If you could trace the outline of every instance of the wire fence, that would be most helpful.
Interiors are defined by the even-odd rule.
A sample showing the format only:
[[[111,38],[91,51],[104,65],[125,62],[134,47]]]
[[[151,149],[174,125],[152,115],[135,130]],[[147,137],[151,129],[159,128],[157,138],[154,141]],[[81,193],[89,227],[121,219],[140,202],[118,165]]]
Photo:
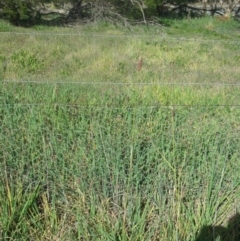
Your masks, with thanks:
[[[238,79],[234,80],[236,81],[231,81],[234,83],[230,83],[229,84],[227,80],[226,83],[214,82],[199,82],[201,83],[193,82],[187,82],[189,83],[183,82],[170,83],[168,82],[139,82],[128,82],[130,83],[122,82],[115,82],[113,81],[107,82],[89,81],[83,81],[85,82],[79,81],[73,81],[75,82],[70,81],[66,81],[62,80],[62,81],[41,80],[38,81],[34,80],[30,81],[26,80],[4,80],[1,82],[5,83],[26,84],[40,84],[38,85],[44,84],[55,85],[57,84],[62,85],[66,84],[81,85],[97,85],[95,86],[102,85],[113,86],[117,85],[122,86],[169,86],[207,86],[228,87],[240,86],[240,83]]]
[[[219,59],[217,52],[220,48],[214,43],[229,43],[238,44],[240,40],[222,39],[208,39],[176,37],[167,36],[161,33],[154,35],[123,35],[87,33],[8,32],[1,32],[0,36],[24,36],[21,40],[27,47],[31,42],[31,36],[42,36],[41,41],[37,42],[38,50],[20,50],[14,49],[14,38],[5,43],[7,49],[9,43],[12,47],[10,57],[1,57],[3,77],[1,83],[11,93],[17,97],[11,104],[22,106],[53,105],[71,107],[75,106],[84,107],[89,105],[88,100],[93,105],[100,108],[122,108],[115,103],[107,104],[98,99],[94,105],[91,101],[100,93],[106,94],[107,90],[111,91],[112,98],[122,95],[126,99],[136,90],[135,98],[144,100],[144,105],[138,100],[135,105],[124,102],[121,107],[135,108],[176,107],[201,107],[205,106],[220,107],[239,107],[239,101],[236,93],[240,85],[238,63],[240,59],[235,47],[221,46],[223,54]],[[140,43],[137,48],[134,41],[128,48],[118,49],[119,45],[124,37],[129,38],[145,38],[150,41]],[[171,41],[190,41],[193,48],[196,42],[210,43],[210,45],[200,45],[189,54],[190,45],[171,44]],[[87,42],[70,42],[64,36],[84,38],[90,38]],[[143,65],[141,71],[136,71],[136,67],[138,55],[143,55]],[[191,101],[180,100],[178,96],[186,92],[191,96]],[[153,101],[147,99],[147,92],[154,92],[154,87],[159,93],[154,94]],[[171,93],[168,101],[162,100],[161,95],[167,95]],[[60,37],[62,41],[51,42],[53,36]],[[158,40],[162,41],[169,40],[164,44],[158,47]],[[103,38],[107,38],[114,41],[97,41]],[[52,77],[47,78],[44,72],[51,73]],[[194,101],[194,94],[201,92],[201,94],[196,96]],[[106,53],[106,60],[101,54]],[[29,95],[29,102],[24,95]],[[216,63],[210,65],[211,59]],[[67,97],[73,93],[74,98]],[[5,102],[0,105],[11,105]],[[78,50],[83,45],[83,51]],[[147,52],[152,47],[152,53]],[[46,56],[43,61],[41,55]],[[79,102],[81,98],[87,100]],[[206,99],[203,101],[196,101],[199,99]],[[48,54],[49,47],[52,53]],[[88,91],[92,94],[86,96]],[[68,98],[72,99],[66,103]],[[110,71],[105,69],[110,67]],[[156,104],[154,99],[158,99]],[[108,49],[112,50],[109,54]],[[126,52],[121,53],[122,49]]]
[[[125,83],[103,82],[68,82],[60,81],[56,82],[46,81],[7,81],[5,80],[1,82],[1,90],[0,97],[2,101],[0,104],[2,106],[9,106],[36,107],[43,106],[64,107],[69,108],[73,107],[80,108],[93,108],[114,110],[121,109],[141,109],[164,108],[168,107],[175,108],[183,107],[188,108],[232,107],[237,108],[240,106],[239,91],[240,83],[234,83],[141,83]]]
[[[210,105],[207,104],[205,105],[192,104],[186,105],[176,104],[160,105],[162,104],[156,105],[138,106],[134,107],[128,106],[117,107],[111,106],[105,107],[107,106],[91,105],[93,106],[76,104],[55,103],[50,104],[48,103],[18,103],[10,104],[0,103],[1,106],[15,106],[30,107],[34,107],[51,106],[56,108],[57,107],[68,107],[87,108],[103,109],[110,110],[125,110],[123,109],[129,110],[133,110],[140,109],[138,110],[145,109],[150,109],[169,108],[176,108],[180,107],[191,108],[191,107],[196,108],[201,108],[205,107],[208,108],[215,107],[213,108],[228,107],[239,108],[240,106],[240,105],[231,104],[221,105],[222,104]]]
[[[208,72],[201,71],[195,62],[201,63],[215,54],[214,50],[207,56],[210,46],[197,49],[205,52],[203,59],[197,59],[197,55],[185,60],[185,55],[178,52],[172,59],[166,58],[171,48],[167,46],[163,53],[161,62],[152,55],[146,57],[146,65],[150,69],[137,74],[134,68],[125,67],[130,58],[135,59],[132,53],[139,51],[133,48],[113,67],[113,73],[106,77],[104,71],[100,72],[101,66],[98,61],[96,74],[91,76],[92,66],[88,68],[76,57],[75,71],[80,66],[82,70],[73,78],[72,65],[67,70],[65,57],[71,50],[70,59],[74,59],[74,51],[65,41],[63,45],[49,47],[50,41],[42,45],[42,41],[31,53],[16,50],[13,39],[6,48],[13,47],[10,57],[0,59],[7,67],[2,69],[6,76],[14,73],[9,77],[2,77],[0,83],[0,170],[0,180],[7,187],[2,187],[0,197],[3,212],[10,214],[9,205],[14,204],[13,216],[19,211],[21,217],[19,223],[25,220],[23,231],[29,225],[32,233],[32,227],[36,222],[38,230],[40,226],[39,221],[47,222],[49,215],[54,215],[53,221],[65,225],[68,221],[74,235],[78,234],[78,239],[97,236],[106,232],[106,237],[110,238],[109,229],[102,230],[106,218],[114,233],[112,239],[118,238],[123,229],[128,230],[134,241],[139,226],[143,227],[143,223],[157,237],[162,237],[158,230],[169,231],[168,240],[178,240],[180,237],[169,237],[178,232],[187,235],[190,229],[203,224],[198,220],[206,220],[217,225],[222,224],[235,208],[239,208],[240,106],[238,64],[224,71],[225,58],[217,67],[208,67],[209,63],[203,66]],[[7,32],[0,35],[43,36],[76,36],[93,38],[93,35],[33,33],[15,33]],[[47,56],[51,59],[44,66],[35,52],[42,51],[48,52],[50,48],[52,52]],[[209,40],[174,38],[158,37],[175,41],[209,42]],[[122,36],[96,35],[93,42],[100,38],[117,38],[122,40]],[[61,73],[47,80],[44,71]],[[114,52],[104,68],[108,68],[116,57]],[[86,53],[85,57],[97,51],[95,46]],[[210,43],[225,43],[225,40],[210,40]],[[117,58],[121,54],[114,41]],[[28,222],[28,217],[37,214],[35,219]],[[111,44],[103,42],[104,51]],[[157,36],[141,36],[149,39]],[[136,217],[140,217],[140,223],[136,223]],[[99,228],[93,226],[99,220]],[[55,69],[55,60],[60,67]],[[148,47],[142,51],[147,55]],[[93,57],[86,60],[93,63]],[[29,39],[25,45],[31,45]],[[234,44],[240,41],[229,41]],[[166,70],[165,65],[172,67]],[[175,74],[173,67],[178,68]],[[39,71],[38,64],[43,71]],[[32,202],[34,207],[29,207]],[[67,51],[63,51],[66,45]]]

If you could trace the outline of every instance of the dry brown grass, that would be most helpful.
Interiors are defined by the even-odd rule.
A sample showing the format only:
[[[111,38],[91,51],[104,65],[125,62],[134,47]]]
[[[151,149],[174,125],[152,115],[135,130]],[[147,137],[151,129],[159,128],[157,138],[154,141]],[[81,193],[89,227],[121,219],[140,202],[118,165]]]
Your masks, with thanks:
[[[137,71],[141,71],[143,63],[143,59],[141,55],[138,60],[137,67]]]
[[[224,21],[222,22],[226,21],[229,21],[230,20],[230,16],[227,14],[220,16],[216,16],[216,19],[219,21]]]

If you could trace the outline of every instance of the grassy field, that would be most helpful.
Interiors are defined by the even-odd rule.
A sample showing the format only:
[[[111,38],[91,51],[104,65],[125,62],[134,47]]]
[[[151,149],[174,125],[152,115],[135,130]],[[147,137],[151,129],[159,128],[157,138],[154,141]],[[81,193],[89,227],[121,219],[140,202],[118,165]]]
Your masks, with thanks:
[[[219,225],[227,227],[229,220],[239,211],[240,183],[240,105],[239,85],[240,65],[240,24],[232,20],[223,22],[212,18],[203,19],[163,20],[164,27],[139,26],[126,29],[102,23],[70,28],[36,26],[30,29],[16,28],[1,20],[0,25],[0,169],[0,240],[63,240],[162,241],[209,241],[214,234],[216,239],[226,241],[240,240],[230,227],[218,232],[200,233],[206,227],[219,230]],[[137,63],[140,56],[144,59],[141,71],[137,71]]]

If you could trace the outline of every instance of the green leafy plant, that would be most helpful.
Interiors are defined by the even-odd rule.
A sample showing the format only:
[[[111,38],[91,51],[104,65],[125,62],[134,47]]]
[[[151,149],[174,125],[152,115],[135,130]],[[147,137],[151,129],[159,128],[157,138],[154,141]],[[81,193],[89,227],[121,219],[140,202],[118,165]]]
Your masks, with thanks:
[[[32,72],[36,71],[36,70],[41,68],[41,63],[42,63],[37,57],[37,55],[30,53],[29,52],[24,50],[20,50],[20,51],[13,53],[11,57],[12,62],[16,64],[20,67],[25,69],[30,72]]]

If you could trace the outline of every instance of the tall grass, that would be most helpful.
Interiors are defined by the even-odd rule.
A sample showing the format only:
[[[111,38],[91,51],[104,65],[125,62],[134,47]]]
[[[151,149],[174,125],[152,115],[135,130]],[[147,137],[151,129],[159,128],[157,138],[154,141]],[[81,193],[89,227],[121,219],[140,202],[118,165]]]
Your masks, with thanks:
[[[1,121],[1,155],[2,183],[1,196],[2,210],[2,237],[26,240],[26,238],[44,240],[49,239],[118,240],[193,240],[194,234],[203,224],[214,222],[222,223],[234,209],[232,206],[238,192],[239,154],[238,127],[239,107],[174,107],[174,111],[168,107],[131,106],[126,103],[124,95],[113,100],[114,108],[109,99],[102,100],[101,105],[86,104],[82,106],[65,105],[72,102],[63,95],[68,91],[63,89],[57,94],[66,100],[61,104],[52,102],[51,97],[46,90],[46,101],[43,105],[35,104],[35,96],[41,98],[41,88],[51,91],[42,85],[38,91],[28,91],[29,86],[19,86],[11,93],[12,85],[4,84],[2,90]],[[81,86],[78,91],[76,85],[69,98],[76,98],[77,92],[81,98]],[[25,88],[25,102],[15,102],[20,95]]]
[[[239,54],[233,42],[179,42],[155,38],[114,38],[104,37],[100,38],[72,36],[56,36],[18,35],[13,38],[9,35],[0,35],[3,42],[1,49],[2,72],[0,85],[0,167],[2,171],[0,175],[0,237],[4,240],[167,240],[179,240],[194,241],[201,228],[206,225],[225,225],[238,208],[239,196],[239,120],[240,116],[238,86],[220,85],[218,83],[235,84],[239,75],[236,60]],[[141,71],[137,71],[137,61],[141,53],[143,57],[143,65]],[[111,27],[107,31],[115,31],[121,36],[121,31]],[[37,81],[35,82],[10,82],[20,80]],[[197,82],[207,85],[190,85]]]

